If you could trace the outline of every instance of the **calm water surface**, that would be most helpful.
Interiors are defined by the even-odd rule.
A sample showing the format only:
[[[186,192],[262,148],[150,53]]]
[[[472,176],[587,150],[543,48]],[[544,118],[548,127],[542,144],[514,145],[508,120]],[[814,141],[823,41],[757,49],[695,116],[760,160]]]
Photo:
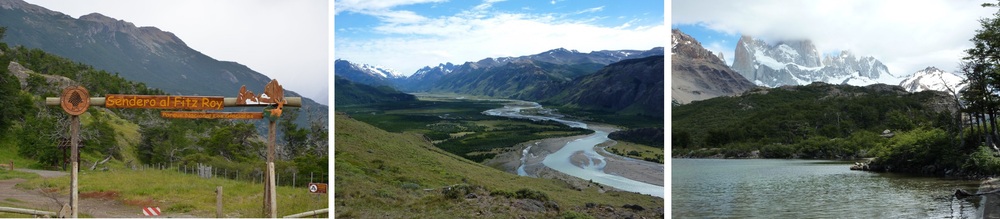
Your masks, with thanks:
[[[714,218],[721,217],[750,218],[975,218],[982,214],[979,208],[980,198],[955,199],[952,195],[959,188],[974,192],[978,187],[980,181],[958,180],[948,180],[937,178],[854,171],[848,169],[854,162],[806,160],[784,160],[762,159],[738,160],[706,159],[671,159],[672,166],[671,197],[672,218]]]

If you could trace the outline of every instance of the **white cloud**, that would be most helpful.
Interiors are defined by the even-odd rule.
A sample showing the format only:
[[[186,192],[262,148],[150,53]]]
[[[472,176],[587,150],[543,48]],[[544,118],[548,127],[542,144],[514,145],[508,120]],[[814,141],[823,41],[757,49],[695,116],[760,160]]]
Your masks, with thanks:
[[[603,10],[604,6],[600,6],[598,7],[590,8],[579,11],[574,13],[575,14],[581,14],[588,13],[599,12]]]
[[[983,17],[989,17],[997,8],[981,8],[981,1],[964,0],[956,1],[863,1],[859,0],[839,1],[801,1],[779,0],[751,1],[693,0],[679,0],[672,3],[672,24],[700,24],[714,30],[732,34],[745,34],[772,40],[812,39],[821,52],[829,52],[837,50],[850,50],[856,54],[874,56],[884,62],[895,75],[908,74],[929,66],[934,66],[950,71],[955,71],[965,48],[972,47],[969,41],[979,27],[978,20]]]
[[[448,62],[459,64],[490,57],[516,56],[534,54],[561,47],[586,52],[597,50],[632,49],[648,49],[664,45],[670,29],[662,23],[652,26],[628,26],[608,27],[592,24],[593,19],[571,20],[562,15],[552,14],[519,14],[495,12],[467,12],[448,17],[430,18],[418,23],[386,23],[374,28],[377,32],[388,34],[404,34],[408,37],[369,39],[337,39],[335,47],[337,57],[357,62],[389,66],[408,76],[424,66]]]
[[[335,6],[335,14],[345,11],[361,12],[370,11],[382,11],[396,6],[417,4],[424,3],[446,2],[448,0],[337,0],[334,2]]]
[[[722,53],[725,59],[727,65],[732,66],[733,60],[735,56],[735,48],[727,42],[723,40],[724,41],[716,41],[704,43],[704,41],[702,44],[706,49],[710,51],[714,54]]]

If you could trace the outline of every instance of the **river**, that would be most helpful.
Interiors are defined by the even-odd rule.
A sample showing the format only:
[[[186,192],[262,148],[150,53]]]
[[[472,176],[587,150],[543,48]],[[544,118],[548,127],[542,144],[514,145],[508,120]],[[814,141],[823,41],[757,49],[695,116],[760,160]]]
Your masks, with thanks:
[[[975,192],[981,181],[956,180],[895,174],[852,171],[848,168],[854,162],[806,160],[741,159],[733,160],[711,159],[671,159],[671,215],[675,218],[712,218],[723,217],[746,218],[975,218],[982,214],[979,204],[981,198],[975,197],[959,200],[951,196],[957,188]]]
[[[565,174],[586,180],[592,180],[593,182],[613,187],[617,189],[660,197],[664,197],[664,187],[641,182],[617,175],[605,173],[604,168],[607,163],[605,157],[595,151],[595,146],[609,140],[608,132],[591,128],[585,123],[566,119],[559,115],[548,112],[537,103],[524,101],[516,101],[501,108],[488,110],[482,113],[488,115],[527,119],[556,121],[572,127],[584,128],[594,130],[595,133],[569,142],[559,150],[546,156],[542,163],[547,167]],[[517,169],[518,174],[524,176],[528,174],[524,171],[526,157],[532,155],[528,153],[530,146],[522,151],[521,165]],[[578,153],[582,153],[586,158],[586,164],[579,166],[572,164],[571,157]],[[523,111],[529,109],[542,112],[535,114],[524,114]]]

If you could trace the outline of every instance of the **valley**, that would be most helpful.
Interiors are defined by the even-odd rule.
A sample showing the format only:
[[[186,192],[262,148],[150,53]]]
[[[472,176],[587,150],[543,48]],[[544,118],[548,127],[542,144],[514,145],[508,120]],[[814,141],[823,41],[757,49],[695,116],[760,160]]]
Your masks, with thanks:
[[[345,133],[339,118],[362,122],[393,135],[412,135],[420,139],[421,148],[407,154],[432,152],[434,159],[459,160],[458,174],[439,169],[450,164],[418,160],[421,155],[410,155],[392,162],[420,162],[418,167],[390,167],[387,160],[374,161],[380,171],[352,171],[337,169],[339,188],[365,178],[394,176],[408,194],[380,196],[408,200],[435,197],[440,194],[426,192],[443,188],[446,198],[456,189],[460,189],[459,198],[439,200],[433,207],[413,204],[408,201],[390,203],[358,194],[351,188],[342,192],[349,195],[336,197],[338,202],[362,206],[343,211],[338,207],[338,216],[368,215],[375,211],[396,211],[394,205],[433,216],[438,206],[465,205],[470,201],[506,206],[495,201],[507,199],[515,200],[513,210],[499,215],[530,215],[550,217],[568,204],[573,211],[599,218],[662,214],[658,206],[615,201],[622,194],[635,195],[643,200],[663,201],[663,148],[647,146],[628,140],[662,142],[662,135],[651,136],[630,134],[618,136],[625,141],[610,141],[609,133],[640,128],[662,130],[662,116],[650,112],[662,111],[662,83],[662,56],[627,59],[591,71],[560,76],[570,67],[530,59],[542,55],[564,54],[589,57],[585,54],[560,49],[528,57],[523,62],[482,66],[468,63],[461,65],[438,65],[440,75],[428,91],[406,94],[396,89],[410,89],[399,81],[427,79],[426,68],[409,77],[401,76],[384,68],[338,60],[338,79],[335,108],[338,113],[335,144],[338,168],[360,166],[354,160],[367,158],[381,150],[396,150],[387,139]],[[495,189],[517,185],[478,182],[477,177],[519,180],[542,180],[537,183],[525,184],[512,195]],[[610,206],[629,206],[634,209],[607,214],[594,210],[610,200]],[[595,191],[598,195],[576,201],[554,197],[574,197],[579,192]],[[452,178],[452,184],[413,179],[428,177]],[[470,206],[471,210],[487,215],[497,214],[485,206]],[[373,145],[363,152],[348,148],[359,143]],[[542,209],[523,208],[522,202],[541,203]],[[469,175],[464,169],[488,168],[493,170]],[[571,192],[546,186],[555,182]],[[562,92],[551,92],[552,86],[562,87]],[[448,66],[454,67],[445,73],[440,68]],[[543,194],[542,198],[527,194]],[[534,76],[522,78],[525,73]],[[490,58],[485,60],[511,60]],[[462,70],[463,66],[474,70]]]

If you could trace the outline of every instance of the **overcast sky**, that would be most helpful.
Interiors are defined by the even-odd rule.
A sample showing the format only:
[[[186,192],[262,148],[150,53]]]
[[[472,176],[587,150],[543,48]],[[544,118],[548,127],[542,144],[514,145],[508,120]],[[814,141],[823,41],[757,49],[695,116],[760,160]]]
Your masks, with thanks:
[[[992,15],[998,8],[981,8],[982,0],[926,1],[897,0],[893,1],[831,1],[765,0],[759,1],[682,0],[673,0],[671,12],[672,26],[704,33],[690,34],[711,50],[725,52],[727,61],[732,62],[734,49],[740,34],[760,37],[770,41],[802,39],[811,39],[823,54],[843,50],[850,50],[857,55],[873,56],[888,66],[893,75],[907,75],[932,65],[943,70],[955,72],[965,49],[972,47],[969,41],[980,26],[978,20]]]
[[[218,60],[238,62],[279,81],[286,89],[295,91],[322,104],[328,104],[329,22],[329,9],[327,1],[315,0],[290,0],[276,1],[254,0],[160,0],[154,1],[108,0],[72,1],[54,0],[25,0],[30,3],[67,14],[75,18],[95,12],[140,26],[152,26],[175,34],[190,47]]]
[[[640,0],[624,2],[592,0],[501,0],[468,1],[448,0],[387,0],[383,1],[339,0],[335,2],[335,57],[353,62],[377,65],[394,69],[404,75],[410,75],[423,66],[435,66],[440,63],[450,62],[458,64],[490,57],[518,56],[535,54],[557,48],[575,49],[584,52],[599,50],[639,49],[644,50],[666,45],[669,30],[664,21],[664,0]]]

